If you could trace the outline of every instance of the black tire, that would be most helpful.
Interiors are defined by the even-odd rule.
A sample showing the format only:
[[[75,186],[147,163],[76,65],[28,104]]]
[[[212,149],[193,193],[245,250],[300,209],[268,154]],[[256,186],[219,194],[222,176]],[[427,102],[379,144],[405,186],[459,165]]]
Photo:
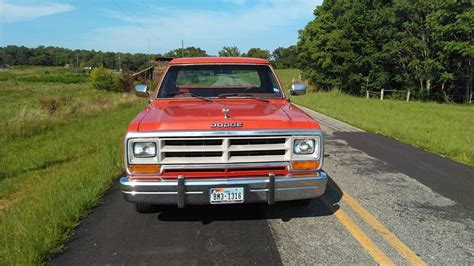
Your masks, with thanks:
[[[135,203],[135,208],[137,212],[142,213],[151,213],[155,210],[154,205],[153,205],[146,203]]]
[[[304,207],[308,206],[312,201],[312,198],[308,199],[304,199],[296,200],[292,201],[292,204],[293,206]]]

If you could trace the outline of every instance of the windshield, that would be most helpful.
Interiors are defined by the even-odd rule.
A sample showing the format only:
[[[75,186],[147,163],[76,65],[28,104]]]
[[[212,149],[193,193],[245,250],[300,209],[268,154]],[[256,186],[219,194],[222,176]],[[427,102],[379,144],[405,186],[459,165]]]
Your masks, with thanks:
[[[270,67],[265,65],[193,65],[189,66],[171,66],[167,73],[159,90],[157,98],[180,98],[191,97],[220,98],[243,97],[270,98],[282,98],[282,93]]]

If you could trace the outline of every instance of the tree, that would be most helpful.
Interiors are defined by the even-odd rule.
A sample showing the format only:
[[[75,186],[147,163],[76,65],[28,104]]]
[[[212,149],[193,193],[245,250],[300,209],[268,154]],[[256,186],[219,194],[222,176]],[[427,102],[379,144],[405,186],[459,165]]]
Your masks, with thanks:
[[[219,56],[230,57],[237,57],[241,55],[240,51],[239,51],[238,47],[234,46],[230,46],[230,47],[225,46],[218,52]]]
[[[441,67],[440,84],[441,82],[440,93],[446,100],[450,100],[448,94],[460,96],[467,102],[472,102],[473,89],[472,85],[474,74],[474,12],[472,1],[441,1],[436,10],[427,17],[428,28],[432,29],[433,42],[439,52],[439,60]]]
[[[295,45],[293,45],[286,48],[280,47],[276,48],[273,52],[271,58],[271,60],[273,64],[276,68],[298,68],[298,53],[297,49]]]
[[[258,48],[250,48],[246,54],[247,57],[252,57],[256,58],[269,59],[270,57],[270,51]]]
[[[307,24],[300,33],[297,47],[298,61],[306,79],[321,89],[340,89],[351,94],[362,94],[367,90],[393,89],[400,90],[410,90],[415,98],[441,101],[448,98],[447,94],[459,94],[462,88],[465,99],[469,100],[472,96],[472,90],[474,47],[473,40],[474,16],[473,1],[414,0],[402,1],[355,1],[333,0],[325,2],[314,10],[316,18]],[[274,52],[274,57],[278,58],[282,50]]]
[[[186,57],[207,57],[208,55],[206,51],[199,48],[193,47],[186,47],[188,48],[184,48],[184,50],[181,48],[176,49],[165,53],[165,57],[171,57],[175,58]]]

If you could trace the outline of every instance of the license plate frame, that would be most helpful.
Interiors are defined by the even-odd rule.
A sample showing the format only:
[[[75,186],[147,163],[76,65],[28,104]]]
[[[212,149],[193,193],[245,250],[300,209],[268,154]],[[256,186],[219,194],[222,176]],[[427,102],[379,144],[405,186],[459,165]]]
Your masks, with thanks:
[[[245,197],[245,191],[243,187],[227,187],[223,188],[211,188],[209,192],[209,200],[210,204],[239,204],[244,203]]]

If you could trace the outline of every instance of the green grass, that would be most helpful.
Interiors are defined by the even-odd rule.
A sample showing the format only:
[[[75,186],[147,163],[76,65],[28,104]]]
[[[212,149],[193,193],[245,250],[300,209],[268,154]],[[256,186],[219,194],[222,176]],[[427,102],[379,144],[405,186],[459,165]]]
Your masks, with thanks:
[[[0,79],[0,113],[0,127],[9,134],[0,134],[0,141],[18,137],[32,136],[45,129],[55,125],[68,122],[73,118],[84,114],[97,112],[111,107],[120,103],[133,101],[134,97],[129,94],[120,94],[92,89],[87,75],[77,73],[70,69],[47,67],[23,67],[6,71],[1,71],[0,75],[5,79]],[[55,81],[44,81],[52,77],[67,77],[72,75],[82,82],[76,83],[62,82],[60,78]],[[52,102],[56,104],[54,110],[49,106]],[[36,81],[27,80],[35,77]]]
[[[283,88],[285,91],[286,94],[290,88],[293,78],[295,81],[300,79],[300,75],[301,71],[297,69],[277,69],[276,71],[279,79],[282,84]]]
[[[3,178],[0,182],[0,197],[9,201],[8,205],[0,214],[0,257],[5,264],[39,263],[45,260],[51,252],[58,251],[61,245],[78,222],[99,199],[102,194],[122,170],[121,143],[127,124],[144,107],[141,103],[132,106],[115,108],[96,116],[87,117],[30,138],[9,143],[3,146],[0,151],[3,156],[1,166]]]
[[[410,102],[391,100],[368,99],[350,96],[339,92],[321,92],[311,93],[301,97],[292,97],[293,102],[353,125],[370,132],[376,132],[435,153],[443,155],[470,166],[474,166],[474,106],[470,105],[439,104],[435,103]],[[285,88],[288,88],[292,78],[299,75],[299,70],[277,70]]]
[[[0,264],[35,264],[44,262],[51,254],[60,250],[63,242],[70,234],[82,217],[87,214],[91,207],[97,204],[101,196],[123,169],[121,155],[121,143],[129,122],[145,105],[144,101],[136,99],[133,95],[99,91],[92,89],[88,79],[83,77],[80,83],[65,83],[60,79],[54,81],[40,82],[17,78],[37,75],[41,80],[45,76],[69,75],[71,70],[56,68],[29,67],[14,69],[10,72],[1,72],[0,86],[1,101],[6,104],[0,105],[0,115],[2,126],[2,135],[0,139]],[[61,104],[53,113],[48,113],[42,105],[40,99],[59,99]]]

